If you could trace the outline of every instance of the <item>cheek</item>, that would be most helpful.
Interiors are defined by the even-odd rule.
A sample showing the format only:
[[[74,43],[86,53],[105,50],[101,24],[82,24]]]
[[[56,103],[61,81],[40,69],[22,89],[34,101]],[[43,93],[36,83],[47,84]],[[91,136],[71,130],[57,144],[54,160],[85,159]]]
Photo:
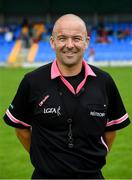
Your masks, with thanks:
[[[86,50],[86,46],[84,45],[76,45],[75,47],[79,50],[83,52]]]
[[[65,44],[63,43],[59,43],[55,45],[55,50],[60,50],[64,48],[65,46]]]
[[[60,49],[62,45],[55,40],[50,42],[52,49],[56,51],[56,50]]]
[[[88,44],[86,43],[84,43],[83,48],[84,52],[88,47]]]
[[[57,56],[60,55],[63,50],[63,48],[59,46],[57,46],[56,45],[55,50]]]

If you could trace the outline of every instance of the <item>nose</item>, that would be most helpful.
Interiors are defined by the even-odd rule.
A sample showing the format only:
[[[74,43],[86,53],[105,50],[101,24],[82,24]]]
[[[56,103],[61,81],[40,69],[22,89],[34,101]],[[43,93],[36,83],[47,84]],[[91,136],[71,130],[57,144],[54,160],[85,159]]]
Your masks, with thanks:
[[[72,39],[70,38],[68,38],[66,43],[66,47],[69,48],[73,48],[74,44]]]

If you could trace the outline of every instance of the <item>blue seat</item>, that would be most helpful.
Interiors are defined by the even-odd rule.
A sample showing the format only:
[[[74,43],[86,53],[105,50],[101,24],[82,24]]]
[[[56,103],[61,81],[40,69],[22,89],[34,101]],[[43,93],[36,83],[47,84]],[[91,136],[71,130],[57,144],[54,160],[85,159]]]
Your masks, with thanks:
[[[45,62],[50,61],[55,58],[55,54],[51,47],[49,42],[40,42],[39,44],[39,48],[36,56],[35,59],[36,62]]]
[[[6,62],[8,58],[15,43],[15,41],[10,42],[8,43],[9,42],[5,42],[1,44],[0,45],[0,61],[2,62]]]

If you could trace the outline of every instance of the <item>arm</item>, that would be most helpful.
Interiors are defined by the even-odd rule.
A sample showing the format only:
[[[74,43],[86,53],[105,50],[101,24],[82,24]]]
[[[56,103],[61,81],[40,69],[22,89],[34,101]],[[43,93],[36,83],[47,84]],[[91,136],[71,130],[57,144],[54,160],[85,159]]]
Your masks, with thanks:
[[[109,151],[110,151],[113,143],[116,136],[116,131],[107,131],[106,133],[105,131],[104,138],[106,144],[107,144]]]
[[[31,137],[31,129],[23,129],[17,128],[15,129],[16,133],[16,134],[19,140],[24,147],[28,152],[30,151]]]

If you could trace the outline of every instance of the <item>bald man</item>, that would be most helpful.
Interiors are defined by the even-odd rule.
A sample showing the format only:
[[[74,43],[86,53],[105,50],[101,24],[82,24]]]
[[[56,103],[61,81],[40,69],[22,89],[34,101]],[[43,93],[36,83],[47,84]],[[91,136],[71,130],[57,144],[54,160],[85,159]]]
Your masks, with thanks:
[[[30,153],[31,161],[35,169],[32,176],[32,179],[94,179],[104,179],[100,169],[105,165],[105,157],[110,150],[117,130],[127,126],[130,122],[116,86],[109,74],[93,66],[87,64],[83,57],[85,51],[88,46],[89,39],[84,21],[78,16],[72,14],[68,14],[59,18],[55,23],[50,41],[51,46],[56,54],[56,58],[53,62],[43,66],[26,75],[21,82],[16,94],[4,117],[5,122],[11,126],[15,127],[17,136],[27,151]]]

